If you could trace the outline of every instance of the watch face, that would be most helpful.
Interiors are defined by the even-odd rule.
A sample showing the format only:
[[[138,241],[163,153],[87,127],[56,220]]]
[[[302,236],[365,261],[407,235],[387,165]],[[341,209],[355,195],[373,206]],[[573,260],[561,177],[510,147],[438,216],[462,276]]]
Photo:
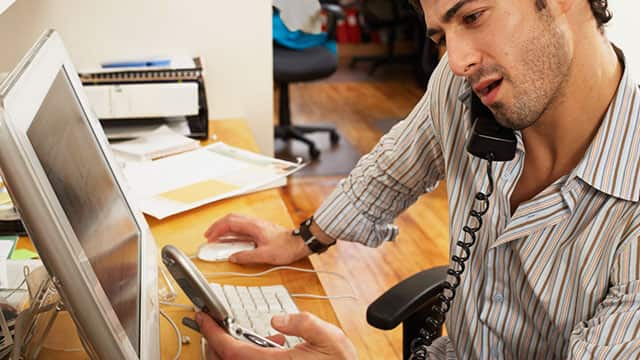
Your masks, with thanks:
[[[327,250],[328,248],[329,247],[317,240],[314,240],[309,243],[309,247],[313,252],[317,253],[321,253]]]

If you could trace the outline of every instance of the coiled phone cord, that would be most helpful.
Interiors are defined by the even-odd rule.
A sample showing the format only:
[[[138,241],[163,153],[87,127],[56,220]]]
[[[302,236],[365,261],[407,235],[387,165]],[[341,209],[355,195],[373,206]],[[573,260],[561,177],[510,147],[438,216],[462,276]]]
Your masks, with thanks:
[[[488,154],[487,175],[489,182],[489,188],[487,193],[479,192],[475,195],[475,199],[481,202],[482,206],[481,210],[477,211],[472,208],[469,213],[469,217],[475,219],[477,224],[474,228],[468,225],[463,227],[463,231],[467,234],[467,241],[457,241],[456,245],[462,249],[463,253],[462,256],[452,255],[451,259],[453,263],[457,264],[457,271],[455,265],[451,267],[447,270],[447,274],[454,278],[454,283],[444,280],[444,291],[438,296],[439,304],[432,305],[431,312],[434,316],[430,315],[425,320],[425,327],[420,329],[418,337],[412,340],[410,347],[411,356],[409,360],[424,360],[427,356],[427,348],[438,335],[445,320],[445,315],[450,309],[458,287],[461,282],[461,276],[465,269],[465,262],[470,258],[471,250],[477,239],[476,234],[482,226],[482,216],[489,210],[489,198],[493,192],[493,179],[492,172],[493,154]]]

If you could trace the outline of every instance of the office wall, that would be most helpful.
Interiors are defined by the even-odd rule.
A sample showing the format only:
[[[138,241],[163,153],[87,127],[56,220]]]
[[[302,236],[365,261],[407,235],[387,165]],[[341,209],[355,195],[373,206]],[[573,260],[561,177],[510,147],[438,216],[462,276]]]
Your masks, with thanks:
[[[13,4],[14,0],[0,0],[0,14],[2,14],[9,6]]]
[[[80,69],[107,59],[121,59],[172,54],[199,55],[204,57],[208,102],[211,118],[244,117],[248,120],[263,153],[273,154],[273,105],[271,23],[271,6],[269,1],[257,0],[130,0],[17,0],[0,18],[0,72],[10,70],[46,28],[55,28],[60,32],[75,65]]]
[[[640,14],[640,2],[632,0],[609,0],[609,7],[613,13],[613,17],[606,30],[610,40],[619,46],[624,50],[628,63],[634,70],[635,74],[640,77],[640,43],[638,40],[637,35],[640,24],[638,17]]]

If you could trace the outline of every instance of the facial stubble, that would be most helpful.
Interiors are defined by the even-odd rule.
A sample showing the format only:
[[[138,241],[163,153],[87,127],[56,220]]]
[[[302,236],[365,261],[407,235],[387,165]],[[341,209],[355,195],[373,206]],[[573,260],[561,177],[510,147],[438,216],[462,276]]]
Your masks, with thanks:
[[[514,49],[520,56],[519,65],[509,74],[500,66],[497,70],[503,75],[503,84],[510,84],[513,90],[512,97],[513,104],[510,106],[499,100],[490,106],[498,122],[504,126],[518,130],[534,125],[554,104],[561,102],[565,95],[571,61],[568,44],[560,29],[547,9],[543,9],[538,12],[540,20],[527,38],[517,44]]]

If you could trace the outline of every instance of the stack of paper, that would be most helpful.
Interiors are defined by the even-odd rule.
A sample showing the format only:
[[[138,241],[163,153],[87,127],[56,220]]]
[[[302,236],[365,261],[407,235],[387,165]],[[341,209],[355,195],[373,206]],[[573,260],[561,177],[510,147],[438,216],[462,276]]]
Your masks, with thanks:
[[[286,184],[286,176],[302,168],[304,165],[284,161],[264,156],[240,149],[218,142],[201,149],[163,158],[155,161],[126,163],[123,171],[134,196],[136,204],[143,212],[160,219],[218,200],[267,188]]]
[[[146,135],[136,139],[115,143],[111,145],[112,150],[118,155],[131,158],[138,160],[151,160],[199,148],[199,141],[184,136],[175,132],[165,125],[163,125],[154,131]]]

